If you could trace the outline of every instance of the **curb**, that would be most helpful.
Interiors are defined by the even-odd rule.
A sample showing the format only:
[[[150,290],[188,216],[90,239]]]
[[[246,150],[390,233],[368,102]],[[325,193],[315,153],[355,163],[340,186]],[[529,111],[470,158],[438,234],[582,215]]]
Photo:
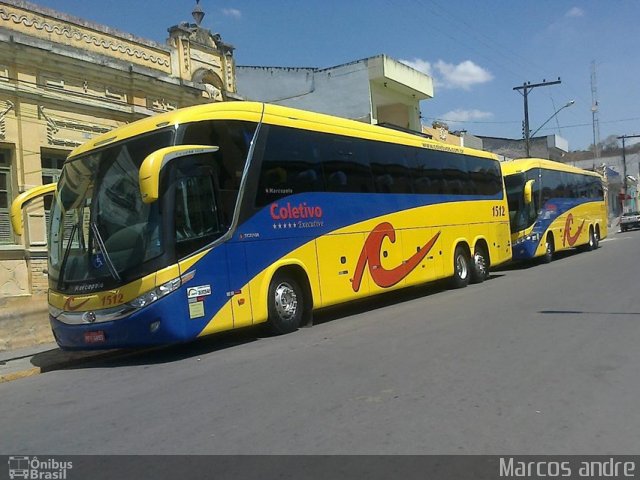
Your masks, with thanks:
[[[46,355],[46,354],[67,356],[66,358],[54,359],[47,362],[45,358],[42,365],[19,369],[5,374],[0,373],[0,384],[33,376],[93,362],[113,358],[123,358],[151,352],[165,347],[157,346],[136,350],[115,350],[84,352],[66,352],[60,349],[54,349],[36,353],[27,357],[21,357],[13,361],[28,361],[32,366],[31,359],[38,355]],[[6,363],[10,363],[13,360],[9,359]]]
[[[16,366],[16,370],[5,373],[0,373],[0,384],[49,372],[63,369],[91,362],[119,356],[126,356],[127,351],[119,350],[115,350],[100,352],[65,352],[59,349],[54,349],[36,353],[27,357],[21,357],[14,359],[9,359],[5,363],[11,371],[11,362],[28,362],[29,367]],[[63,356],[65,358],[53,359],[43,359],[42,365],[38,366],[34,366],[32,359],[39,355],[48,355],[54,356],[58,355]],[[71,355],[72,357],[65,357],[67,355]],[[73,355],[78,355],[74,359]]]
[[[34,376],[42,373],[41,367],[32,367],[32,368],[15,372],[0,375],[0,383],[4,383],[9,382],[23,378]]]

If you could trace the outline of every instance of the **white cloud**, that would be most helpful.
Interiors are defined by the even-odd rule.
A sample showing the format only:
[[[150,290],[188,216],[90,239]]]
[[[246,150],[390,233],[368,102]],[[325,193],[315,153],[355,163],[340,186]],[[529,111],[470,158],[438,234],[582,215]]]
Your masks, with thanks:
[[[439,60],[434,64],[418,58],[411,60],[400,60],[400,62],[426,74],[432,76],[435,85],[444,88],[461,88],[467,90],[473,85],[481,83],[485,83],[493,79],[493,75],[488,71],[469,60],[464,61],[456,65]]]
[[[574,7],[565,13],[565,17],[582,17],[584,14],[584,10],[578,7]]]
[[[223,15],[234,18],[238,19],[242,17],[242,13],[240,10],[233,8],[223,8],[222,11]]]
[[[491,118],[493,117],[493,113],[474,109],[470,110],[456,109],[457,110],[450,111],[442,115],[442,120],[449,124],[454,123],[462,123],[464,122],[481,120]]]
[[[461,88],[467,90],[473,85],[488,82],[494,78],[491,73],[469,60],[464,61],[456,65],[439,60],[435,65],[436,69],[442,77],[441,82],[443,87],[448,88]]]

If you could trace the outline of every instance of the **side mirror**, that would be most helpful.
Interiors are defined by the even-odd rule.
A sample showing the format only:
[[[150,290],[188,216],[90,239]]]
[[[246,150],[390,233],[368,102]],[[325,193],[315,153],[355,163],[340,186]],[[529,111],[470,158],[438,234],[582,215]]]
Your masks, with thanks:
[[[533,185],[535,181],[536,180],[530,180],[525,183],[524,188],[524,201],[527,206],[533,202]]]
[[[143,202],[149,204],[159,199],[159,194],[160,172],[168,163],[176,159],[188,156],[211,153],[218,151],[219,147],[215,146],[193,145],[182,145],[162,148],[148,155],[143,161],[139,171],[139,187]]]
[[[15,198],[11,204],[10,209],[10,217],[12,228],[16,234],[22,236],[24,229],[22,214],[22,210],[27,203],[42,196],[55,192],[58,183],[51,183],[45,185],[34,187],[22,193]]]

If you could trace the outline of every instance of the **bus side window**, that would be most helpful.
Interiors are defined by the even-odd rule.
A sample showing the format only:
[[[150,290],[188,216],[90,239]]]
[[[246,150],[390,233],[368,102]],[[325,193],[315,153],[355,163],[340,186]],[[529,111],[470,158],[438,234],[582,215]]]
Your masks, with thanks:
[[[372,142],[368,142],[368,150],[370,163],[375,185],[376,192],[381,193],[413,193],[409,175],[408,160],[412,152],[406,147],[400,145],[388,144],[379,144]]]
[[[323,158],[322,169],[327,181],[327,191],[334,192],[369,193],[373,193],[375,189],[365,142],[361,140],[335,136],[324,135],[320,144],[323,151]]]
[[[286,196],[309,192],[324,192],[324,182],[319,156],[314,146],[317,140],[317,134],[312,132],[300,131],[283,127],[270,126],[262,162],[256,198],[256,206],[260,207]]]

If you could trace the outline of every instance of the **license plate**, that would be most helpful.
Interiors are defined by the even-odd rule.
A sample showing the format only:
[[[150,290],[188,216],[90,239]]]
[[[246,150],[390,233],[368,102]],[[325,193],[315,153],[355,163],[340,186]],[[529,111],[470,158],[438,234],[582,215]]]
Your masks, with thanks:
[[[90,344],[101,343],[105,342],[106,339],[104,331],[91,331],[89,332],[85,332],[84,335],[84,342]]]

